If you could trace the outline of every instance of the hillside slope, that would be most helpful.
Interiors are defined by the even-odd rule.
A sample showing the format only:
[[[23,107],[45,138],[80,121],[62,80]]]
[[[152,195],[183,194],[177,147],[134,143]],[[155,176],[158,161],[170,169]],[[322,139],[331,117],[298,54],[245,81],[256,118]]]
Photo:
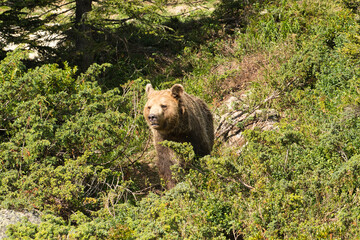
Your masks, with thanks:
[[[156,71],[123,85],[121,89],[104,90],[94,81],[107,67],[94,65],[84,74],[74,77],[75,69],[67,66],[62,70],[56,65],[47,65],[27,71],[21,61],[23,53],[15,52],[0,63],[2,81],[0,103],[0,158],[2,165],[0,172],[0,199],[2,208],[35,209],[43,213],[41,224],[26,221],[10,227],[7,234],[10,238],[33,239],[278,239],[360,239],[360,134],[360,59],[360,29],[359,18],[360,4],[359,0],[301,1],[290,0],[278,2],[250,1],[250,5],[242,5],[242,1],[222,1],[223,7],[235,4],[237,8],[218,8],[211,14],[221,20],[217,26],[209,20],[201,27],[208,37],[200,44],[195,41],[173,59],[157,62]],[[245,127],[255,119],[248,117],[236,123],[247,143],[229,146],[219,138],[211,155],[198,160],[192,159],[191,149],[178,145],[179,153],[189,164],[190,170],[186,171],[180,168],[176,176],[179,181],[176,187],[168,191],[161,188],[153,166],[154,152],[149,143],[148,130],[140,113],[144,102],[144,86],[149,82],[160,89],[170,86],[175,82],[181,82],[187,91],[204,99],[217,117],[217,125],[223,110],[223,102],[233,95],[242,100],[232,108],[250,114],[257,110],[275,110],[280,119],[272,130],[250,129]],[[181,19],[183,27],[189,28],[189,20]],[[230,14],[236,18],[225,18]]]

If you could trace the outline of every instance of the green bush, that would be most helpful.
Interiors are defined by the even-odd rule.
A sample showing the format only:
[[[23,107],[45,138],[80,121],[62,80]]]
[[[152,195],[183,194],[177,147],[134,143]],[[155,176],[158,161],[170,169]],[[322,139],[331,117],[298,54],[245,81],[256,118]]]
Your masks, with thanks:
[[[103,92],[94,80],[98,74],[102,72],[106,65],[100,66],[94,65],[85,73],[74,79],[75,70],[65,65],[63,70],[56,65],[46,65],[26,71],[20,60],[23,56],[21,52],[15,52],[1,62],[2,76],[0,89],[1,95],[1,133],[0,154],[1,168],[0,173],[2,181],[0,198],[3,206],[17,208],[35,208],[41,210],[49,209],[59,213],[63,216],[67,216],[74,210],[87,211],[99,208],[100,203],[92,204],[83,204],[87,198],[94,198],[99,201],[100,193],[108,190],[108,181],[119,178],[126,182],[120,169],[129,165],[134,161],[136,154],[142,151],[143,145],[138,142],[145,142],[148,136],[139,106],[143,98],[140,93],[145,83],[141,80],[124,85],[121,90],[115,89]]]

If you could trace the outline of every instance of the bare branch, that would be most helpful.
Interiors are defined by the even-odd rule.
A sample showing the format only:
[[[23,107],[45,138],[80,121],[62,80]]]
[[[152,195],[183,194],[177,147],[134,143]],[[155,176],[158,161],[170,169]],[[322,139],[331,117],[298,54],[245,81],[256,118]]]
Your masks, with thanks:
[[[239,111],[236,110],[229,113],[229,116],[233,115],[232,114],[236,114],[237,115],[231,117],[230,122],[232,123],[228,123],[228,119],[223,119],[220,123],[215,132],[216,132],[216,138],[224,137],[228,135],[228,134],[238,123],[239,122],[235,120],[246,114],[248,115],[241,121],[244,121],[254,113],[261,108],[267,103],[276,98],[280,97],[297,78],[295,78],[288,82],[284,88],[280,90],[276,90],[273,92],[265,99],[260,103],[254,107],[251,111],[240,111],[240,113],[237,114],[235,113],[239,112]],[[222,131],[222,128],[224,128],[225,123],[229,124]]]
[[[247,188],[251,190],[254,189],[255,189],[255,188],[241,180],[242,179],[237,178],[235,181],[235,179],[226,177],[218,173],[216,173],[219,177],[224,179],[228,181],[230,181],[236,183],[240,182],[243,185]],[[211,172],[215,173],[214,171]]]

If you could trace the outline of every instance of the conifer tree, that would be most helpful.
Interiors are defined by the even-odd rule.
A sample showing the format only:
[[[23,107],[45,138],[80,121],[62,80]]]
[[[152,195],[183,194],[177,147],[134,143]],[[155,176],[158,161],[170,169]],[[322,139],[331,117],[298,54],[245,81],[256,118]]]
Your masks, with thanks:
[[[129,1],[115,0],[24,0],[2,0],[0,8],[0,47],[4,48],[10,44],[24,44],[28,49],[36,50],[39,56],[37,60],[59,62],[67,61],[79,66],[80,70],[84,71],[94,62],[106,62],[110,55],[106,50],[120,49],[126,51],[129,38],[143,33],[157,35],[169,35],[169,28],[165,27],[164,22],[169,19],[161,13],[166,10],[167,4],[178,4],[182,2],[188,3],[191,1],[176,1],[166,0],[145,1],[133,0]],[[101,60],[101,54],[106,55],[106,60]],[[2,49],[2,57],[6,55]],[[116,52],[117,56],[122,55]]]

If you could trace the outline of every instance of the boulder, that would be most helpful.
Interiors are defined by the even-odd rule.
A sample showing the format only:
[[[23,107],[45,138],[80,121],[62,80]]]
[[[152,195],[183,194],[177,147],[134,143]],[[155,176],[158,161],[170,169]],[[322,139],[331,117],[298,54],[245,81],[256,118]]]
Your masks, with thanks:
[[[249,129],[255,129],[256,127],[264,131],[271,130],[275,129],[280,117],[277,111],[273,109],[256,109],[251,110],[247,105],[245,105],[241,99],[235,97],[231,97],[226,101],[225,101],[222,108],[222,112],[226,112],[219,117],[218,116],[219,122],[218,126],[215,132],[215,137],[220,140],[224,142],[229,146],[234,147],[239,147],[243,146],[246,142],[242,134],[244,130]]]
[[[5,233],[8,226],[8,225],[12,224],[16,224],[16,223],[21,221],[26,218],[31,222],[37,224],[41,222],[39,215],[38,215],[34,213],[26,212],[22,212],[11,210],[4,209],[0,210],[0,239],[6,238],[6,234]]]

